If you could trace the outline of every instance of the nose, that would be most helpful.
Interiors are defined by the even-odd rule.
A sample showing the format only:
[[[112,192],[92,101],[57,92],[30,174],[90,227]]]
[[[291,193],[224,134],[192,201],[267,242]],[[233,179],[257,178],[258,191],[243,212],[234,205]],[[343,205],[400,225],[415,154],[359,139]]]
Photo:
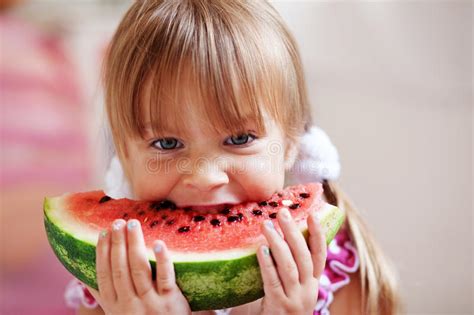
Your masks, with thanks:
[[[208,163],[204,165],[202,164],[194,167],[190,173],[184,176],[183,183],[186,188],[196,189],[202,192],[208,192],[213,190],[229,183],[229,178],[226,172],[218,167],[219,166]]]

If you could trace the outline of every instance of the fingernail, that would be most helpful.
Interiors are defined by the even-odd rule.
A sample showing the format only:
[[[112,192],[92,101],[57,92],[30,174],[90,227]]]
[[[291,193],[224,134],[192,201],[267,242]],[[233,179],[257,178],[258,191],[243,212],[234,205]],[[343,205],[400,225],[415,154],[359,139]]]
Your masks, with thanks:
[[[263,253],[267,256],[271,255],[270,254],[269,248],[267,246],[263,246]]]
[[[118,231],[119,230],[123,227],[123,222],[122,220],[118,220],[114,222],[112,226],[112,228],[114,231]]]
[[[138,226],[138,222],[135,220],[129,220],[127,226],[129,230],[131,230]]]
[[[281,208],[283,209],[279,211],[281,211],[282,218],[286,221],[288,221],[290,219],[290,215],[288,209],[286,208]]]
[[[156,244],[155,242],[154,248],[154,252],[156,253],[160,253],[162,251],[162,247],[161,243],[157,242]]]
[[[273,224],[270,220],[266,220],[265,223],[264,223],[266,227],[270,230],[274,229],[274,225]]]
[[[100,237],[102,238],[106,238],[107,234],[107,230],[103,230],[102,232],[101,230]]]

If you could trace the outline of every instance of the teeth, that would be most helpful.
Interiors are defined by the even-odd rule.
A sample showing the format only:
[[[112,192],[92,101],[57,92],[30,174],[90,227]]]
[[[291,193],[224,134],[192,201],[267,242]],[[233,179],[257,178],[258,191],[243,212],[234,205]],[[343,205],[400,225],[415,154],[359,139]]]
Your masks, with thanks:
[[[283,200],[282,199],[282,204],[285,206],[290,206],[294,203],[290,200],[285,200],[287,199]]]

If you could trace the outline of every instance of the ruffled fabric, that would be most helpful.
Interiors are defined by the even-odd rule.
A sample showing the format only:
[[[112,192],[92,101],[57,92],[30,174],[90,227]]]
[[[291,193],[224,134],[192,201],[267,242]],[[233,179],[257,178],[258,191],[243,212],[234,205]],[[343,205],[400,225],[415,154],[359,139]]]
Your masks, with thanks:
[[[318,296],[318,300],[313,315],[330,315],[329,306],[333,301],[335,292],[350,283],[350,274],[353,274],[357,272],[359,268],[359,257],[356,249],[346,229],[340,230],[330,243],[327,249],[327,256],[325,268],[320,278]]]
[[[77,310],[82,304],[85,308],[92,309],[97,308],[98,303],[84,284],[78,280],[74,278],[68,283],[66,287],[64,296],[65,302],[68,307]]]

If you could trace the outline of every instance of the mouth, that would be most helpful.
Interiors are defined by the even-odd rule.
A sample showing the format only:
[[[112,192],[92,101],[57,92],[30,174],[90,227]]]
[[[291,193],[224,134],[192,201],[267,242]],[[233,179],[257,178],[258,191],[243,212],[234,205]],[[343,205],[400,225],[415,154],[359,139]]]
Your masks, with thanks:
[[[181,207],[184,208],[189,208],[194,211],[210,213],[215,212],[219,212],[224,209],[232,207],[233,205],[229,203],[223,203],[219,204],[201,205],[186,205]]]

